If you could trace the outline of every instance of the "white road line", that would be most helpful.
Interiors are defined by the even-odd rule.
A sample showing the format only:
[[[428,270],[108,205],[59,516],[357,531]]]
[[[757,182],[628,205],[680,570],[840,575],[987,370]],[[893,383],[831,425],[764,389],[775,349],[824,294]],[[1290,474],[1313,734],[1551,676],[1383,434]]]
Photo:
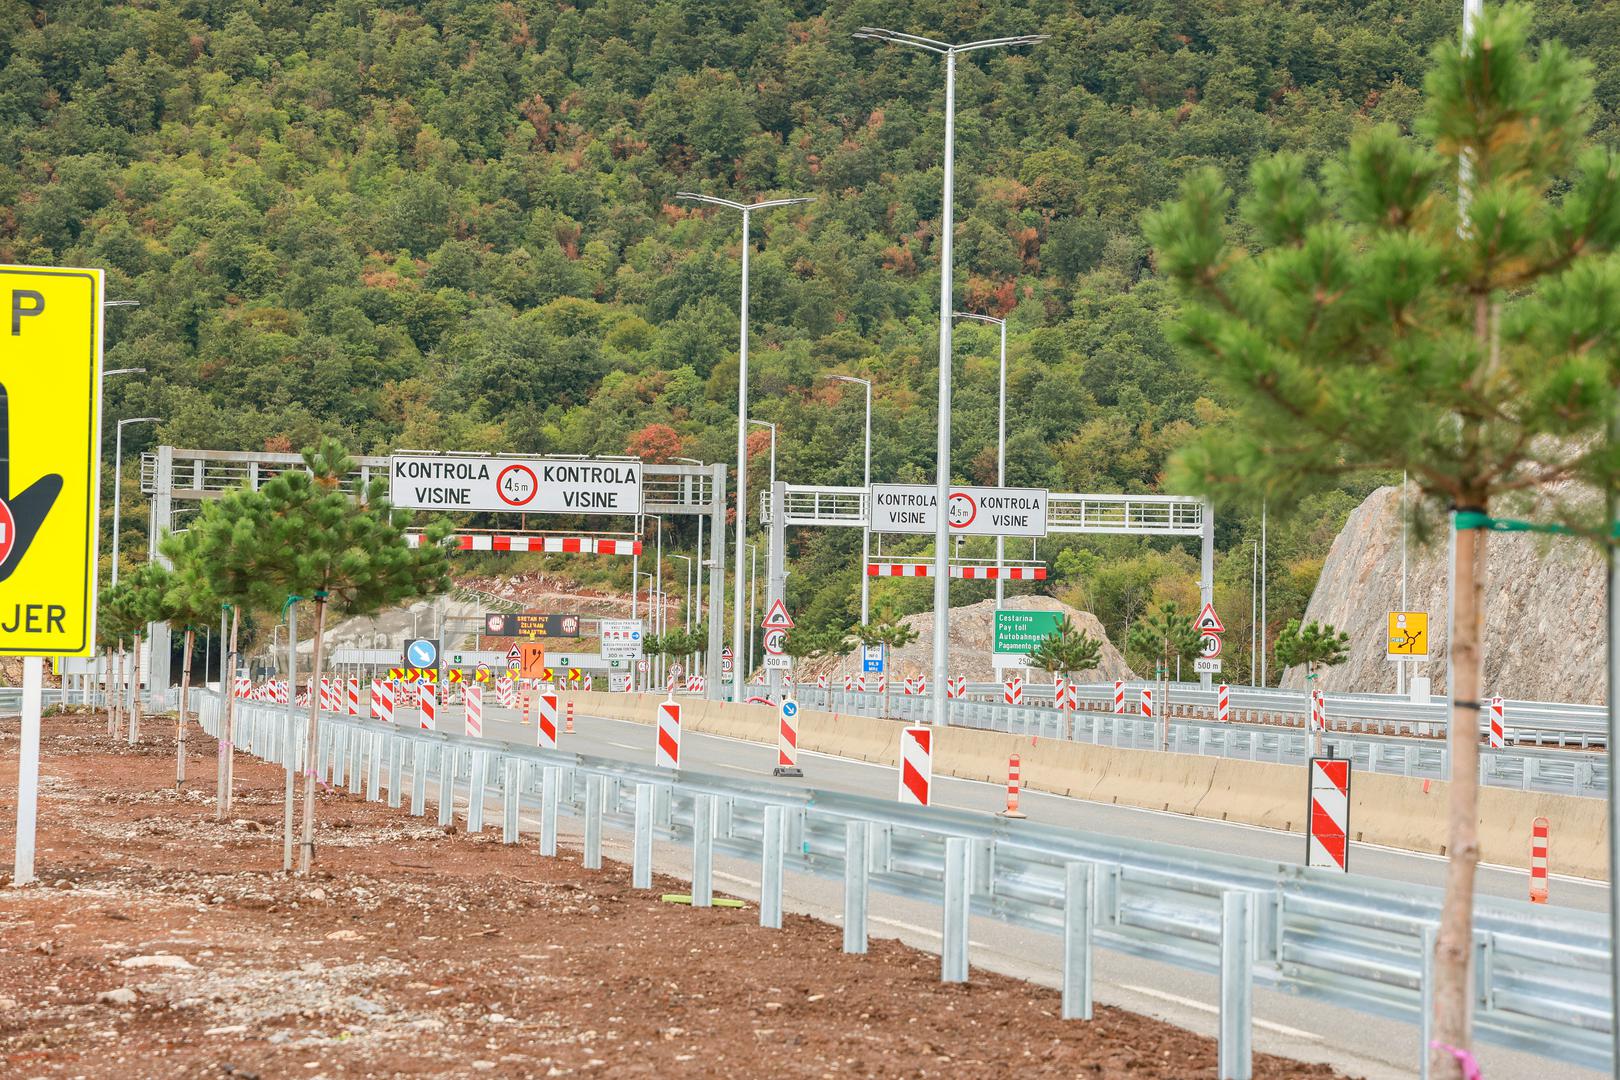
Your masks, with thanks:
[[[1206,1014],[1218,1015],[1219,1011],[1217,1006],[1179,995],[1133,984],[1119,984],[1120,989],[1140,994],[1144,996],[1189,1008]],[[1278,1034],[1298,1039],[1320,1042],[1323,1037],[1317,1034],[1267,1020],[1256,1018],[1253,1022],[1256,1027],[1267,1029]]]

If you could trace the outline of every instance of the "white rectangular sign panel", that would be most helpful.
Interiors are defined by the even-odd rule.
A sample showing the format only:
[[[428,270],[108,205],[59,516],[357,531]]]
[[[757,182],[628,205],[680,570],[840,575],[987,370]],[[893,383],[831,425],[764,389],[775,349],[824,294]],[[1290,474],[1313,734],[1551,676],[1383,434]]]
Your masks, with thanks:
[[[763,667],[767,670],[789,670],[791,666],[791,658],[784,655],[768,655],[764,656]]]
[[[947,523],[950,533],[957,535],[1012,536],[1042,537],[1047,534],[1048,493],[1045,489],[956,486],[951,489],[947,509]],[[875,532],[931,535],[935,532],[937,493],[934,485],[874,484],[870,493],[871,529]]]
[[[643,654],[643,628],[640,620],[605,620],[600,621],[600,645],[602,658],[609,661],[639,659]]]
[[[390,501],[399,508],[450,511],[496,511],[564,514],[638,515],[642,504],[642,468],[640,462],[413,454],[394,454],[390,462]]]
[[[1222,669],[1222,661],[1217,658],[1198,658],[1194,660],[1195,673],[1219,674]]]

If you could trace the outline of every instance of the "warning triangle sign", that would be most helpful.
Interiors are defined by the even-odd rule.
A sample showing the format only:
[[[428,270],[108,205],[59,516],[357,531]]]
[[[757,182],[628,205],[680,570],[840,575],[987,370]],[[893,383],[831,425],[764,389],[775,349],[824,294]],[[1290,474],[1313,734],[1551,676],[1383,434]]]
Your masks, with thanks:
[[[1218,617],[1211,602],[1206,602],[1203,606],[1195,626],[1201,633],[1218,635],[1224,633],[1224,626]]]
[[[777,599],[772,603],[761,624],[762,629],[769,630],[785,630],[793,628],[794,623],[788,614],[782,599]]]

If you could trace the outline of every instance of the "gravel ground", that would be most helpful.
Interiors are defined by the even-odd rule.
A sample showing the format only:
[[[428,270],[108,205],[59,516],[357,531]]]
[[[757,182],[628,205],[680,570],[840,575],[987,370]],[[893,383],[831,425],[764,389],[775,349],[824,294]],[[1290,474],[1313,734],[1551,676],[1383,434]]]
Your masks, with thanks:
[[[38,887],[0,891],[0,1070],[7,1077],[565,1076],[1004,1077],[1010,1073],[1136,1080],[1188,1080],[1215,1076],[1214,1042],[1152,1019],[1104,1007],[1092,1023],[1061,1022],[1056,993],[979,971],[967,985],[940,984],[937,957],[875,938],[868,956],[845,956],[836,927],[790,915],[781,931],[760,929],[754,908],[698,910],[661,900],[685,883],[659,879],[651,892],[632,890],[626,865],[585,872],[576,849],[546,861],[534,849],[441,829],[340,792],[320,796],[317,872],[305,879],[280,874],[280,773],[239,757],[236,801],[226,823],[213,821],[212,740],[194,734],[190,790],[173,789],[173,737],[154,721],[142,747],[110,746],[101,718],[62,717],[45,720]],[[0,821],[15,821],[15,721],[0,741]],[[1261,1057],[1256,1078],[1333,1077],[1329,1068]]]

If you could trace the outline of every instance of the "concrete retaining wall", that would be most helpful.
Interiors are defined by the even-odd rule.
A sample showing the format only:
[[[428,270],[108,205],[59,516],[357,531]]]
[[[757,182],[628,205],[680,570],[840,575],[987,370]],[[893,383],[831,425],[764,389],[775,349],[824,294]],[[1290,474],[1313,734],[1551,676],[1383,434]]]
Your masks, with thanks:
[[[1024,786],[1097,802],[1140,807],[1305,833],[1305,772],[1296,766],[1116,748],[953,726],[938,733],[934,764],[935,773],[1004,784],[1009,754],[1019,753]],[[1605,800],[1486,787],[1479,791],[1481,861],[1527,868],[1532,820],[1541,815],[1551,820],[1550,866],[1551,872],[1607,880]],[[1352,828],[1355,840],[1415,851],[1445,854],[1448,783],[1357,771],[1352,782]],[[897,762],[900,722],[800,709],[800,749],[890,764]],[[693,731],[776,745],[776,709],[682,698],[684,726]],[[592,715],[652,724],[660,695],[591,693],[575,695],[581,710]]]

